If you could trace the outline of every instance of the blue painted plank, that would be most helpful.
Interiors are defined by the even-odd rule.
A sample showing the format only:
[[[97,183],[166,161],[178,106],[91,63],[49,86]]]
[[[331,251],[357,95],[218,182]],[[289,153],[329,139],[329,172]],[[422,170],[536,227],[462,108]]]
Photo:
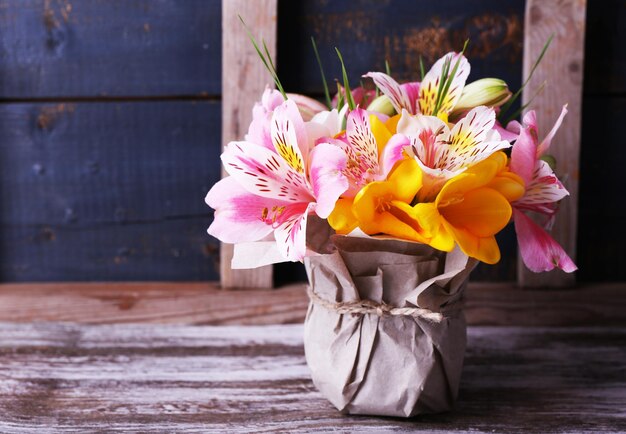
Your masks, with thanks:
[[[104,2],[96,0],[82,0],[77,2],[32,0],[0,0],[0,98],[41,98],[110,96],[219,95],[221,90],[221,0],[113,0]]]
[[[419,72],[419,56],[422,56],[427,67],[448,51],[461,49],[465,40],[469,38],[468,57],[472,67],[470,80],[491,76],[502,77],[515,89],[520,85],[522,64],[524,0],[517,0],[505,2],[497,0],[441,0],[434,2],[389,0],[383,1],[356,0],[327,2],[307,1],[303,2],[279,1],[278,58],[280,75],[288,91],[302,91],[314,94],[322,94],[322,84],[316,62],[311,49],[310,35],[316,38],[328,78],[340,77],[340,67],[333,47],[337,47],[342,51],[352,84],[358,84],[360,75],[372,70],[384,71],[384,60],[389,59],[393,75],[401,81],[417,80]]]
[[[194,280],[218,279],[213,265],[217,242],[205,233],[211,219],[211,211],[204,203],[204,197],[210,186],[220,178],[220,104],[216,102],[156,101],[152,102],[47,104],[0,104],[0,245],[0,281],[81,280]]]

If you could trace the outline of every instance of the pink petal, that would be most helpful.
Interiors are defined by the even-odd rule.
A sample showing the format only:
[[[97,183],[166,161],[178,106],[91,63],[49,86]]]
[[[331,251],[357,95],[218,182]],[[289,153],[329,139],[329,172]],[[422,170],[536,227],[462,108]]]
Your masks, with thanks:
[[[261,101],[256,103],[253,109],[253,118],[245,138],[246,141],[261,145],[270,149],[274,149],[271,139],[270,132],[271,118],[274,109],[281,104],[284,100],[281,93],[277,90],[266,88],[263,94]]]
[[[333,210],[338,199],[347,189],[349,185],[348,180],[342,173],[346,166],[347,161],[347,157],[342,149],[334,145],[326,143],[320,143],[312,151],[310,157],[310,179],[316,201],[316,206],[315,210],[318,216],[322,218],[327,218]]]
[[[303,173],[306,163],[306,158],[308,155],[308,139],[304,122],[295,102],[291,100],[287,100],[275,109],[272,117],[271,126],[271,136],[276,152],[282,156],[289,166],[297,172]]]
[[[304,202],[308,203],[313,201],[304,173],[298,173],[291,168],[280,155],[264,147],[247,142],[230,142],[221,157],[225,169],[243,188],[252,193],[260,196],[293,202]]]
[[[526,266],[533,272],[538,272],[549,271],[557,267],[568,273],[577,270],[576,266],[560,245],[541,228],[528,217],[519,210],[513,209],[514,214],[515,228],[521,255]]]
[[[208,193],[205,200],[207,204],[215,210],[214,219],[208,230],[209,234],[224,242],[231,243],[247,242],[260,240],[273,231],[272,225],[263,220],[264,209],[270,210],[276,206],[286,206],[290,203],[262,197],[251,194],[242,187],[238,183],[233,177],[226,177],[214,185]]]
[[[349,113],[347,121],[346,134],[349,143],[356,156],[355,160],[360,162],[366,169],[371,169],[376,172],[378,171],[378,147],[369,122],[369,115],[364,109],[357,108]]]
[[[402,134],[394,134],[388,142],[384,149],[382,159],[382,168],[383,176],[386,178],[397,162],[404,159],[404,155],[403,151],[405,147],[410,146],[410,141],[408,137]]]
[[[302,261],[306,253],[306,227],[308,215],[316,204],[300,204],[297,210],[294,207],[292,215],[279,226],[275,231],[275,237],[280,253],[287,259],[291,261]]]
[[[405,83],[400,86],[406,94],[411,105],[410,109],[412,113],[419,113],[418,106],[418,102],[420,86],[420,82],[408,82],[410,83]]]
[[[497,121],[496,122],[494,129],[498,132],[503,140],[506,140],[512,143],[518,138],[521,129],[521,125],[516,121],[510,121],[506,129]]]
[[[528,205],[553,203],[558,201],[569,195],[569,193],[558,179],[546,161],[538,160],[532,175],[530,183],[527,184],[525,194],[516,204],[527,206]]]
[[[537,159],[541,156],[549,149],[551,142],[562,123],[564,118],[568,111],[567,108],[567,104],[563,106],[563,107],[559,117],[555,123],[551,130],[548,134],[539,145],[537,149]]]
[[[510,164],[511,170],[523,179],[527,186],[530,184],[535,166],[536,158],[536,143],[533,139],[529,127],[523,127],[521,130],[519,135],[512,148]]]
[[[369,72],[363,76],[372,78],[374,82],[381,92],[389,98],[397,113],[401,113],[403,108],[409,111],[413,114],[416,114],[412,110],[413,106],[405,90],[392,78],[386,74],[379,72]]]

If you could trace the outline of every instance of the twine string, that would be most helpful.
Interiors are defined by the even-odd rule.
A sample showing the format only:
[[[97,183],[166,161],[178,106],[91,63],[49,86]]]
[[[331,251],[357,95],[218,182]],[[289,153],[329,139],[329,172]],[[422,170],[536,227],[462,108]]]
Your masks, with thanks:
[[[424,318],[436,322],[440,322],[444,319],[442,314],[431,310],[417,307],[394,307],[383,302],[380,303],[367,299],[349,302],[331,302],[321,297],[308,286],[308,295],[312,303],[323,307],[339,314],[358,314],[362,315],[369,314],[375,314],[380,317],[385,316],[408,316]]]

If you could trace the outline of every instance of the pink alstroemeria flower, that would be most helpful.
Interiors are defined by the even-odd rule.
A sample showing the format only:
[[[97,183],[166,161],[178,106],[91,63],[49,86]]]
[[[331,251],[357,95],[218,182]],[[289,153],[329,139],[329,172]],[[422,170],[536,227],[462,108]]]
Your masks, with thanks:
[[[209,233],[224,242],[237,243],[261,240],[273,232],[280,252],[284,258],[293,261],[301,261],[306,254],[306,227],[308,215],[314,212],[321,218],[326,218],[332,211],[338,198],[348,187],[348,181],[342,173],[346,166],[346,155],[339,147],[326,143],[321,143],[310,149],[310,140],[302,117],[295,102],[289,99],[273,109],[270,127],[270,143],[242,142],[230,142],[221,157],[226,170],[230,175],[213,186],[206,198],[207,204],[215,209],[214,221],[208,229]]]
[[[349,187],[342,197],[352,198],[360,191],[362,187],[371,182],[385,179],[397,161],[403,159],[402,149],[407,144],[402,136],[393,136],[376,114],[371,114],[358,107],[348,113],[345,135],[338,139],[328,140],[342,148],[347,156],[347,163],[343,173],[349,181]]]
[[[363,77],[371,77],[381,92],[389,98],[397,113],[402,113],[403,108],[410,114],[421,114],[431,116],[436,116],[440,113],[448,114],[452,111],[459,100],[466,81],[470,72],[470,65],[466,58],[458,53],[450,52],[438,60],[425,75],[422,82],[411,82],[400,85],[388,75],[380,72],[370,72]],[[451,85],[440,106],[438,113],[435,113],[437,93],[443,70],[444,64],[448,58],[451,62],[452,68],[459,59],[459,66],[455,74],[452,78]]]
[[[557,267],[566,272],[573,272],[578,268],[563,249],[545,230],[530,219],[524,212],[527,211],[539,213],[547,217],[547,226],[551,225],[557,209],[557,202],[569,194],[548,164],[540,158],[548,149],[553,138],[562,122],[567,110],[565,105],[560,115],[549,134],[539,143],[536,113],[532,110],[523,117],[523,126],[516,122],[511,122],[506,129],[518,135],[512,150],[510,166],[512,171],[520,176],[526,184],[526,193],[522,198],[512,203],[515,227],[522,258],[527,267],[534,272],[549,271]]]
[[[245,138],[246,141],[263,145],[273,150],[273,147],[270,135],[270,127],[273,111],[285,101],[282,95],[278,90],[268,88],[265,89],[260,102],[255,103],[253,110],[253,118]],[[288,98],[295,102],[304,121],[310,121],[317,113],[327,110],[324,105],[313,99],[302,95],[294,94],[287,94]]]

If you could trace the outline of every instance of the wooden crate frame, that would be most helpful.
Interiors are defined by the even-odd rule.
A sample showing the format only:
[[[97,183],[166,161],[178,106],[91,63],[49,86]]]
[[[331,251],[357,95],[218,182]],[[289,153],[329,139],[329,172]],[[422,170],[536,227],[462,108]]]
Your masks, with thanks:
[[[70,321],[84,323],[145,322],[188,324],[261,324],[302,322],[308,303],[304,283],[272,289],[272,267],[249,270],[232,270],[229,265],[232,257],[232,246],[223,243],[221,251],[221,282],[199,283],[76,283],[0,284],[0,321]],[[555,34],[549,57],[540,65],[529,88],[536,88],[538,83],[548,80],[551,85],[533,105],[539,116],[541,131],[546,132],[557,117],[563,102],[569,102],[569,113],[559,133],[559,146],[554,148],[561,174],[567,177],[571,197],[566,200],[556,222],[554,236],[574,258],[576,253],[577,215],[583,58],[586,0],[527,0],[525,17],[524,76],[528,75],[531,66],[549,35]],[[522,325],[602,325],[626,323],[626,292],[623,283],[593,284],[564,289],[575,285],[574,277],[558,271],[536,277],[519,264],[517,283],[471,283],[466,293],[466,315],[470,324]],[[277,0],[223,0],[223,142],[241,138],[250,120],[250,108],[266,85],[267,75],[239,21],[238,14],[244,16],[257,35],[265,40],[271,51],[276,51]],[[520,287],[532,287],[536,290],[520,290]],[[530,95],[524,94],[524,103]]]
[[[533,108],[537,111],[540,132],[547,133],[560,112],[563,102],[567,102],[569,113],[558,133],[559,145],[551,149],[559,164],[559,171],[562,178],[566,179],[570,197],[563,201],[562,208],[556,219],[554,237],[574,259],[576,255],[577,216],[580,143],[586,0],[526,0],[523,76],[527,78],[548,37],[555,35],[549,56],[540,64],[523,95],[523,105],[530,101],[533,92],[544,81],[549,83],[542,95],[533,102]],[[252,2],[244,0],[228,0],[223,2],[223,143],[243,137],[243,127],[251,122],[250,110],[242,110],[241,107],[251,107],[265,87],[267,75],[238,18],[238,14],[255,19],[252,27],[275,51],[277,24],[276,14],[277,0],[265,0]],[[229,265],[232,258],[232,245],[221,244],[221,283],[223,288],[268,288],[272,286],[272,266],[251,270],[232,270]],[[575,276],[558,270],[543,274],[535,274],[525,268],[520,258],[518,262],[518,287],[568,287],[575,285]]]

